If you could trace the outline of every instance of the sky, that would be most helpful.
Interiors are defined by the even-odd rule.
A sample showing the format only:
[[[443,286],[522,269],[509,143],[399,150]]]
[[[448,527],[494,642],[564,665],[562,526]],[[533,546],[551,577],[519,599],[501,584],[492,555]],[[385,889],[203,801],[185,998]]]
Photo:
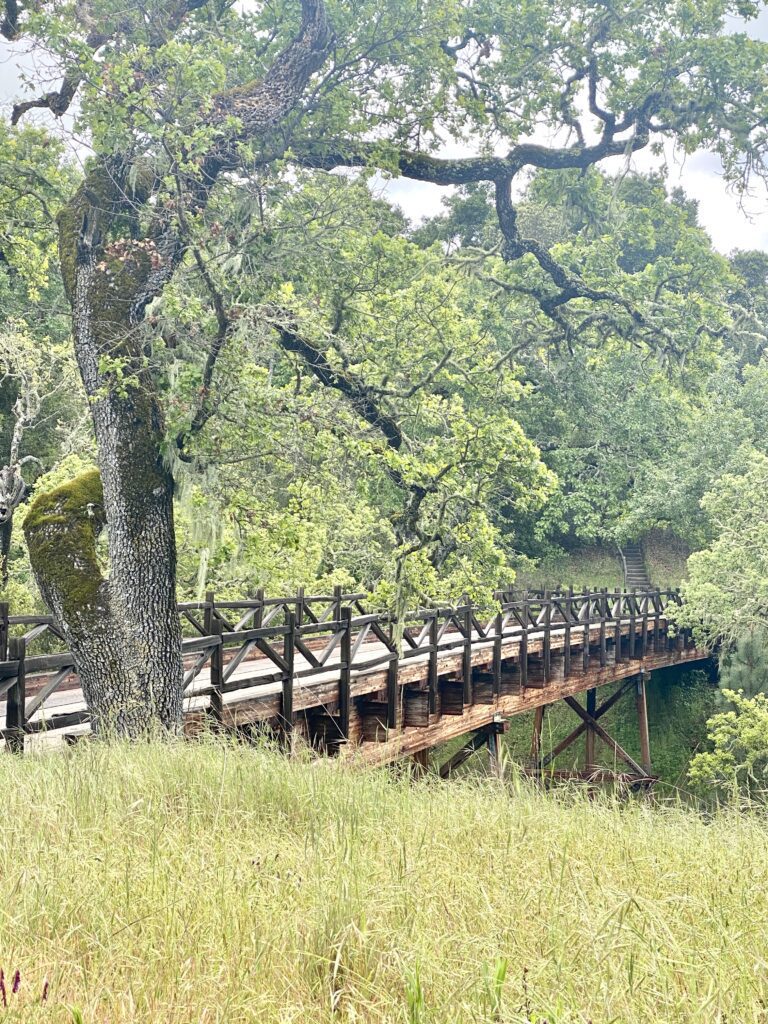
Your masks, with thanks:
[[[768,192],[764,184],[756,183],[749,196],[737,196],[726,188],[719,159],[711,153],[702,152],[684,158],[670,149],[666,151],[667,180],[670,187],[681,186],[690,197],[698,201],[700,221],[709,233],[717,249],[726,254],[736,249],[762,249],[768,251]],[[417,223],[425,218],[441,212],[441,203],[448,190],[441,187],[400,178],[377,183],[387,196],[401,207],[410,220]],[[13,100],[23,94],[18,65],[21,58],[19,51],[0,40],[0,109],[7,118]],[[768,9],[755,20],[746,25],[746,32],[757,38],[768,40]],[[659,160],[645,153],[638,153],[631,158],[630,169],[648,171],[658,166]],[[604,169],[618,173],[628,167],[624,157],[600,164]],[[745,24],[732,18],[733,30],[745,30]],[[29,69],[27,57],[23,64]],[[452,151],[446,155],[461,155]]]

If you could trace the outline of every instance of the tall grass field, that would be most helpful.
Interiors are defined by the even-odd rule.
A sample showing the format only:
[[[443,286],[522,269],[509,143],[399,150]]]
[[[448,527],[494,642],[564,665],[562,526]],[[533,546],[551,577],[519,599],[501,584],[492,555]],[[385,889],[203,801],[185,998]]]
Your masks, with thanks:
[[[522,782],[467,778],[446,782],[383,770],[366,772],[324,761],[288,760],[275,752],[211,742],[132,747],[85,744],[64,754],[0,760],[3,824],[0,834],[0,967],[0,1021],[131,1022],[135,1024],[346,1022],[425,1024],[468,1022],[548,1022],[552,1023],[765,1022],[768,1006],[768,822],[759,815],[724,810],[707,819],[681,807],[539,792]]]

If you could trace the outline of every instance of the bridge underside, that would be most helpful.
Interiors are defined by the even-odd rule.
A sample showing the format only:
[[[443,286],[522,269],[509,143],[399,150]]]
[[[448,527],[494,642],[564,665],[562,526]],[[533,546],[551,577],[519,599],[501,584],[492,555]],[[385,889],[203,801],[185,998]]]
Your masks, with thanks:
[[[466,707],[459,713],[437,714],[425,725],[408,725],[409,709],[405,707],[405,723],[398,729],[385,731],[379,721],[379,742],[359,742],[371,730],[364,704],[358,711],[350,741],[358,741],[358,746],[350,745],[344,755],[369,764],[388,763],[404,756],[438,748],[455,739],[480,730],[486,730],[489,739],[500,732],[498,727],[503,720],[528,712],[541,710],[560,701],[568,701],[578,717],[575,698],[586,692],[588,705],[593,705],[591,715],[585,705],[584,712],[599,724],[601,710],[590,695],[616,684],[625,683],[607,698],[610,702],[603,714],[621,697],[637,695],[638,688],[642,690],[641,700],[644,706],[644,677],[652,671],[709,659],[709,653],[693,648],[685,651],[650,653],[641,661],[635,660],[591,668],[565,677],[561,661],[547,684],[529,685],[522,690],[513,665],[502,675],[502,693],[498,698]],[[554,758],[545,758],[540,741],[536,744],[536,732],[540,738],[543,716],[537,716],[532,741],[532,761],[540,760],[540,769],[545,771]],[[606,742],[593,725],[582,719],[577,727],[579,736],[587,732]],[[649,755],[645,765],[625,765],[636,775],[650,774],[651,764]],[[617,760],[624,761],[621,751],[612,748]],[[643,745],[642,723],[639,723],[641,746]],[[413,694],[407,693],[404,700],[413,701]],[[595,763],[593,759],[586,771]],[[567,743],[558,753],[566,749]]]

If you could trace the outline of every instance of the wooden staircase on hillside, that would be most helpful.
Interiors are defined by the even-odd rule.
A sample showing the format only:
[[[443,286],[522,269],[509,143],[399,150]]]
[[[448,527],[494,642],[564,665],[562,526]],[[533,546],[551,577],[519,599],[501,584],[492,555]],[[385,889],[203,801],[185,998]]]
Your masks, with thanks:
[[[624,564],[625,586],[626,590],[651,590],[651,581],[647,568],[642,543],[637,541],[625,542],[624,548],[620,548]]]

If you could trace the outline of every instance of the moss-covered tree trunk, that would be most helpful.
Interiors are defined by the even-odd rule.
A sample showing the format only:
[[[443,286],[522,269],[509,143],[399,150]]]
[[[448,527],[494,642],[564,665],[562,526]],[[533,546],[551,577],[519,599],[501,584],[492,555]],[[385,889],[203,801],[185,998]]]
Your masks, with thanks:
[[[124,734],[136,734],[146,727],[145,699],[138,676],[132,673],[123,657],[123,645],[118,618],[114,615],[110,582],[102,577],[97,554],[97,539],[105,523],[104,501],[100,475],[95,469],[50,492],[41,494],[34,502],[25,520],[25,531],[43,596],[58,622],[76,659],[85,698],[93,713],[95,730],[101,734],[111,730]]]
[[[111,727],[135,737],[157,723],[172,730],[180,725],[182,706],[181,628],[176,610],[176,559],[173,513],[173,479],[163,459],[164,423],[155,383],[145,364],[142,328],[144,310],[157,286],[154,276],[174,271],[175,252],[160,253],[156,243],[132,238],[131,204],[141,200],[126,188],[127,169],[112,161],[93,166],[80,190],[59,217],[61,265],[71,307],[75,353],[92,411],[103,494],[98,503],[74,481],[63,500],[61,491],[41,498],[30,512],[25,529],[33,567],[42,593],[63,627],[78,660],[87,699],[97,728]],[[102,581],[79,524],[89,515],[103,517],[108,529],[109,580]],[[82,583],[89,572],[95,586]]]

